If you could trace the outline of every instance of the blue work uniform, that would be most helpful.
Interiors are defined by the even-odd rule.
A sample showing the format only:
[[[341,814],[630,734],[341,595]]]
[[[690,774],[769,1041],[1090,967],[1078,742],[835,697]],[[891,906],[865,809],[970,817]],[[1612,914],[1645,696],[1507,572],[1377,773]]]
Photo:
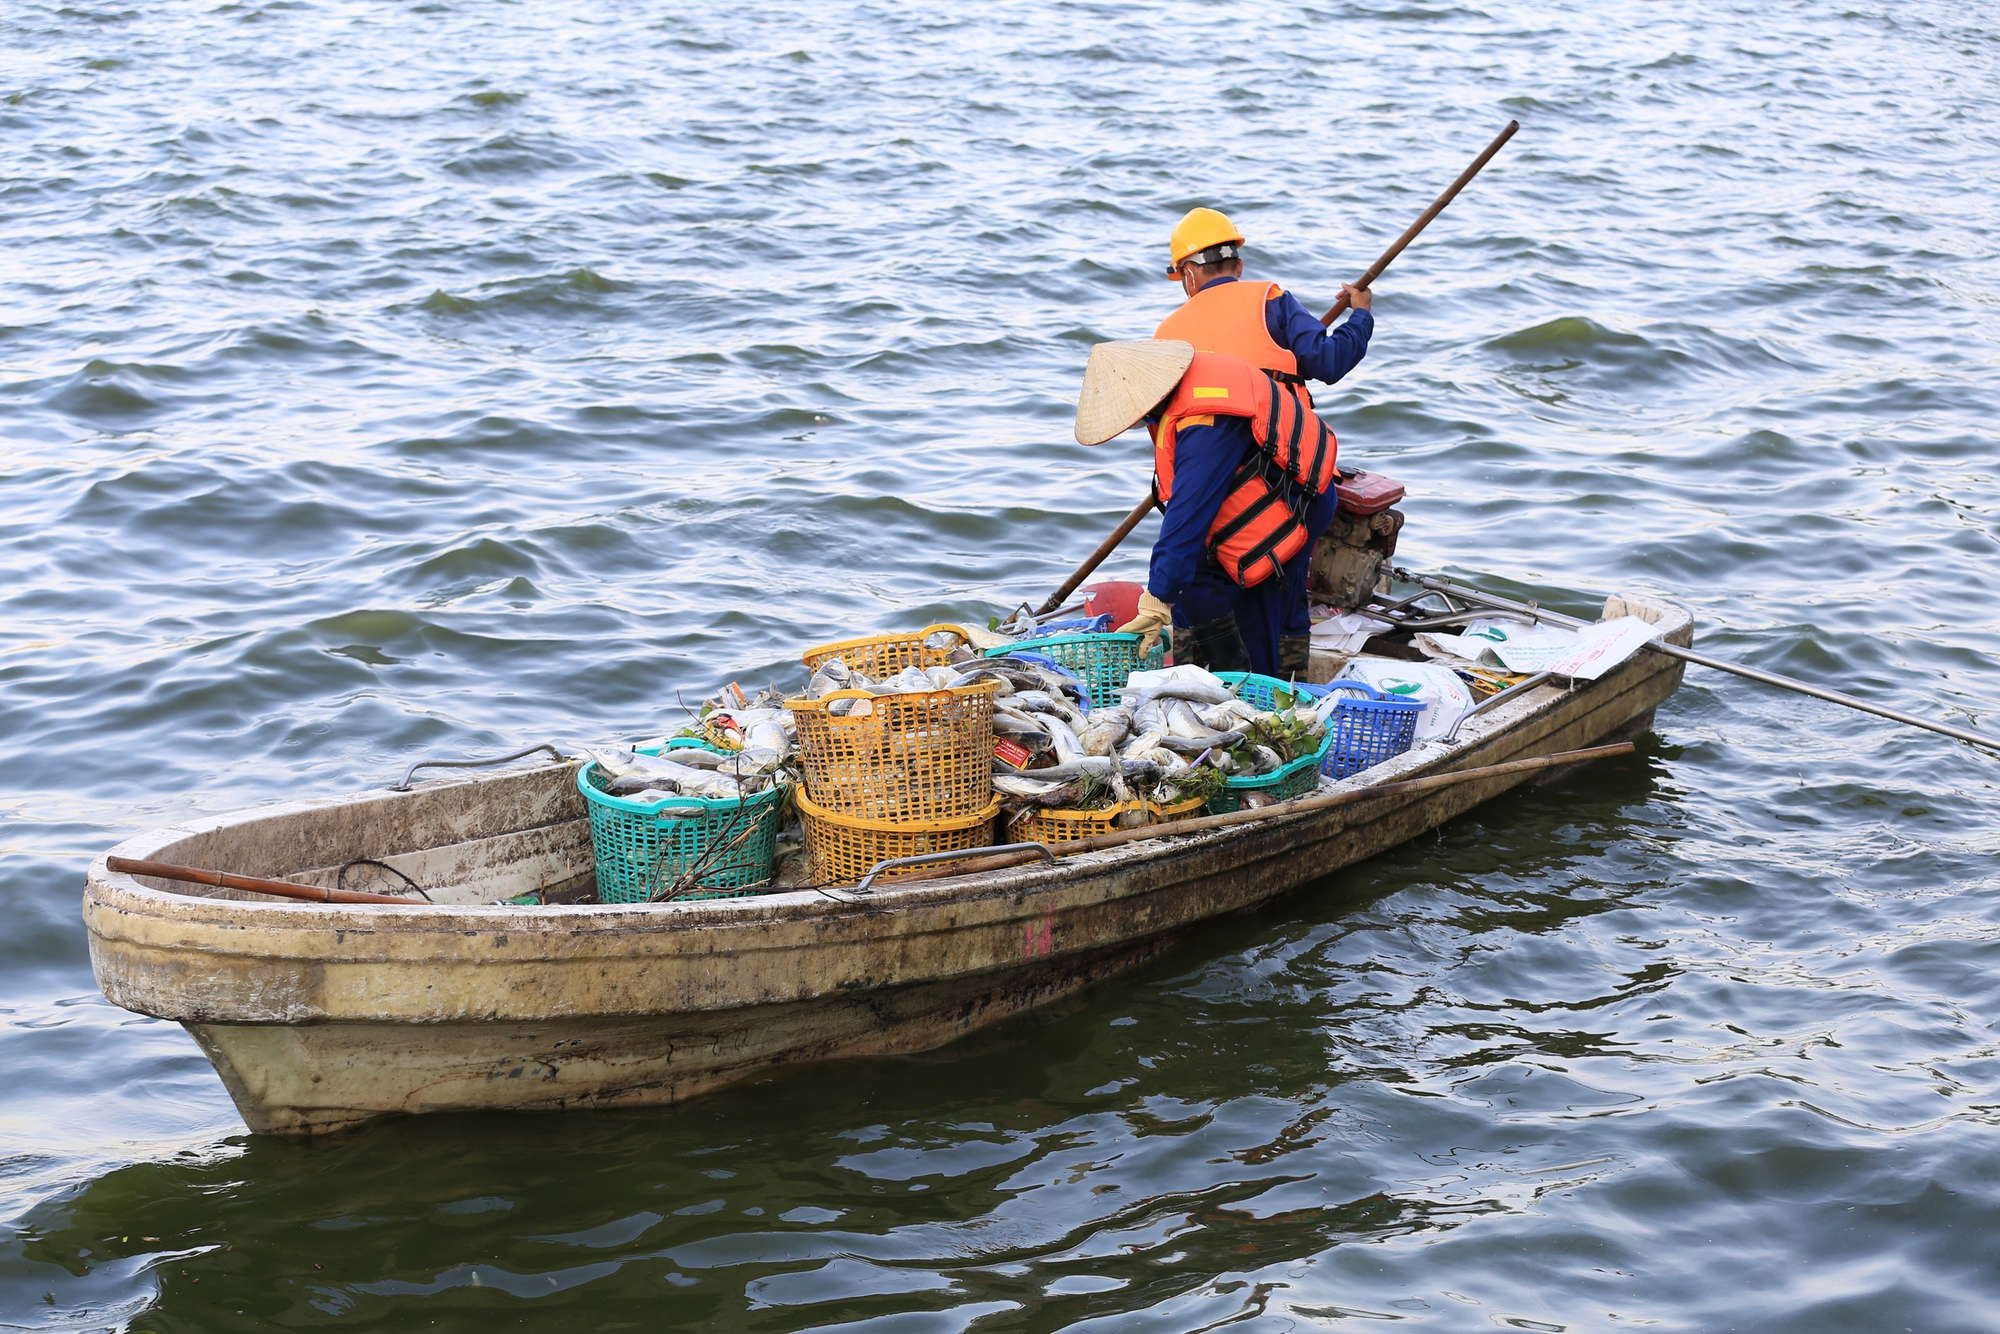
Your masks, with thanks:
[[[1311,632],[1305,587],[1312,554],[1338,507],[1333,487],[1320,497],[1306,517],[1308,542],[1278,575],[1248,589],[1234,583],[1206,553],[1207,537],[1239,465],[1257,449],[1249,421],[1242,417],[1183,418],[1175,431],[1172,498],[1167,507],[1149,569],[1148,592],[1173,606],[1176,626],[1200,625],[1233,612],[1254,672],[1277,675],[1282,637]],[[1302,377],[1335,383],[1363,359],[1374,326],[1371,312],[1357,309],[1338,328],[1326,329],[1287,292],[1265,302],[1265,324],[1273,340],[1292,351]],[[1238,280],[1223,276],[1205,287]]]

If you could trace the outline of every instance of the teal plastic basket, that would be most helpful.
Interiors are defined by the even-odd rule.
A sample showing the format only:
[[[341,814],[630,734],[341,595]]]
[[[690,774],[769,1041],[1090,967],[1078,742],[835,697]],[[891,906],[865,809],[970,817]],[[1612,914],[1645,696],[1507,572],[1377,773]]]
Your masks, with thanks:
[[[1309,794],[1318,787],[1321,766],[1332,748],[1335,737],[1333,729],[1329,728],[1315,753],[1301,756],[1269,774],[1252,777],[1231,777],[1226,780],[1223,790],[1209,802],[1209,812],[1220,814],[1240,809],[1244,794],[1256,792],[1282,801]],[[1285,681],[1252,673],[1218,672],[1216,677],[1233,688],[1242,700],[1261,710],[1276,710],[1278,692],[1291,693],[1294,688]],[[1316,702],[1308,689],[1301,685],[1296,688],[1299,702],[1309,705]]]
[[[1093,632],[1032,638],[985,651],[985,657],[1001,657],[1016,652],[1042,654],[1070,670],[1083,680],[1093,708],[1116,705],[1118,691],[1124,687],[1133,671],[1159,669],[1163,664],[1167,646],[1163,635],[1150,652],[1141,656],[1139,645],[1144,637],[1137,633]]]
[[[699,868],[695,887],[672,897],[676,900],[747,897],[769,885],[775,874],[776,847],[785,790],[778,784],[742,800],[666,795],[652,801],[613,796],[601,789],[602,777],[593,761],[578,769],[577,784],[588,805],[600,903],[644,903]],[[668,743],[671,748],[700,747],[699,742],[685,740]],[[657,754],[661,748],[653,747],[643,753]]]

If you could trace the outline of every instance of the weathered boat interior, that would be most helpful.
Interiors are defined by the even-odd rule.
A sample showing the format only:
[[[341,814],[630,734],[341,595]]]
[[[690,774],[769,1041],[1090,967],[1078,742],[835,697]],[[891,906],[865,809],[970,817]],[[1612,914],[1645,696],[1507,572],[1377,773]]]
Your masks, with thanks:
[[[1412,838],[1525,780],[1518,774],[1124,846],[982,874],[888,883],[855,903],[808,888],[734,899],[634,905],[510,906],[494,900],[583,880],[590,868],[589,826],[570,765],[543,766],[213,817],[135,837],[112,853],[331,886],[347,861],[378,858],[432,891],[432,905],[310,904],[112,873],[96,861],[84,897],[94,969],[106,996],[125,1008],[183,1022],[207,1052],[252,1129],[312,1134],[387,1113],[479,1108],[542,1109],[674,1101],[783,1062],[924,1049],[1068,993],[1158,952],[1201,920],[1264,902]],[[1339,786],[1355,788],[1574,749],[1640,732],[1681,680],[1680,661],[1644,651],[1593,683],[1537,686],[1468,721],[1454,742],[1430,741]],[[1640,614],[1674,642],[1687,642],[1692,622],[1680,609],[1613,598],[1607,615]]]

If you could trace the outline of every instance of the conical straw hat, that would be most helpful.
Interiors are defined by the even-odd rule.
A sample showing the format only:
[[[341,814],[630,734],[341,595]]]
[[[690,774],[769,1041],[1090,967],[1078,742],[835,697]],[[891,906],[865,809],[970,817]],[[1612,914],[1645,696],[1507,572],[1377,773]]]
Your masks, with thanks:
[[[1195,357],[1192,343],[1178,340],[1136,340],[1100,343],[1091,349],[1076,411],[1075,438],[1083,445],[1101,444],[1131,428],[1175,388]]]

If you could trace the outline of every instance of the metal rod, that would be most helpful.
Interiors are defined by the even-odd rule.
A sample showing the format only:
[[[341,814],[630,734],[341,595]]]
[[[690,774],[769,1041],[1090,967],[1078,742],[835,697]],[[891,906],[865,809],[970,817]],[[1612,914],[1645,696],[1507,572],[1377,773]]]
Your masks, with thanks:
[[[1367,271],[1352,287],[1365,290],[1416,237],[1456,196],[1514,134],[1519,128],[1519,122],[1510,120],[1506,126],[1460,175]],[[1329,326],[1350,304],[1344,293],[1320,321]]]
[[[997,846],[999,847],[937,852],[882,860],[875,864],[853,888],[855,895],[868,894],[877,875],[888,869],[939,863],[1002,852],[1039,853],[1045,860],[1053,862],[1055,857],[1046,844],[1031,842]]]
[[[1459,730],[1466,721],[1528,691],[1552,679],[1555,673],[1543,671],[1500,691],[1477,705],[1460,717],[1442,739],[1448,745],[1456,741]]]
[[[1673,645],[1652,640],[1647,647],[1694,664],[1722,671],[1810,696],[1994,750],[2000,752],[2000,738],[1969,729],[1957,727],[1825,689],[1776,674],[1715,658]]]
[[[1450,614],[1424,617],[1400,617],[1395,613],[1389,613],[1385,618],[1390,620],[1396,628],[1420,632],[1469,624],[1473,621],[1483,619],[1516,619],[1532,621],[1532,617],[1526,614],[1493,609],[1456,612]],[[1374,610],[1366,610],[1363,615],[1377,615]]]
[[[355,891],[328,889],[291,882],[239,875],[176,864],[112,856],[107,858],[107,869],[113,872],[235,889],[300,900],[333,903],[359,903],[425,906],[424,900]]]
[[[568,763],[570,759],[553,743],[542,743],[509,754],[488,759],[472,760],[421,760],[410,764],[397,784],[388,790],[401,792],[410,790],[412,777],[420,768],[435,767],[475,768],[496,765],[525,757],[539,751],[547,751],[560,763]]]
[[[1150,488],[1148,494],[1120,523],[1114,530],[1055,593],[1050,596],[1034,614],[1038,616],[1046,614],[1058,607],[1122,542],[1146,517],[1158,502]]]
[[[2000,737],[1950,725],[1776,674],[1714,657],[1655,639],[1648,642],[1646,648],[1695,664],[1771,685],[2000,752]],[[1532,618],[1578,629],[1590,623],[1570,616],[1489,594],[1443,577],[1415,575],[1403,570],[1392,570],[1393,577],[1441,592],[1447,588],[1459,597],[1503,610],[1526,614]]]

